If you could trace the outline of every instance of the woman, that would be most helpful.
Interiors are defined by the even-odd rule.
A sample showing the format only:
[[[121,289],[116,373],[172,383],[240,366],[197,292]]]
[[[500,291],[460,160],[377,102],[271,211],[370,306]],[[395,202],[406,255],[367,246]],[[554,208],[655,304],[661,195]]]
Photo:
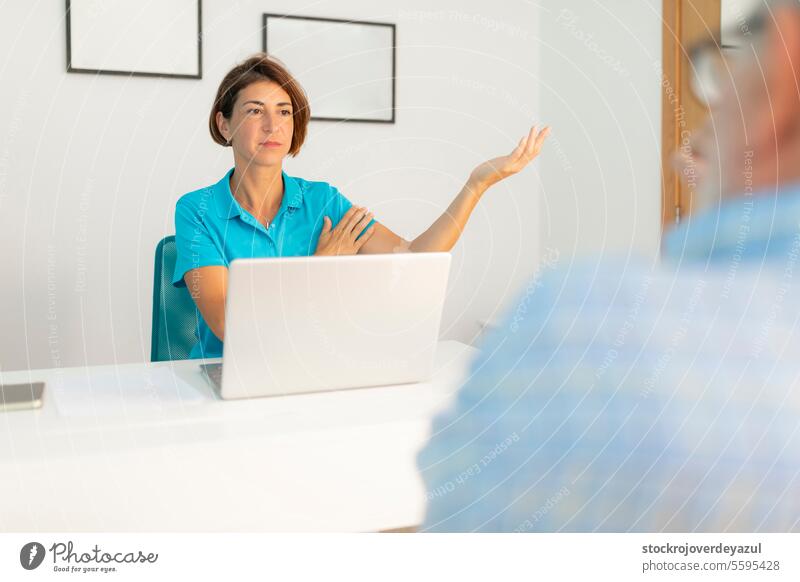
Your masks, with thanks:
[[[549,130],[532,128],[511,154],[485,162],[474,169],[467,182],[445,212],[428,229],[412,241],[407,241],[373,219],[373,214],[363,207],[352,205],[335,187],[323,182],[312,182],[288,176],[281,170],[284,157],[298,154],[305,138],[311,112],[303,89],[282,65],[261,52],[230,70],[219,86],[208,123],[213,140],[233,149],[234,167],[216,184],[184,195],[177,203],[175,216],[177,256],[173,285],[188,287],[202,317],[198,329],[199,341],[189,357],[221,357],[224,332],[224,311],[228,264],[235,258],[372,253],[448,251],[455,245],[474,207],[488,187],[524,168],[539,152]]]

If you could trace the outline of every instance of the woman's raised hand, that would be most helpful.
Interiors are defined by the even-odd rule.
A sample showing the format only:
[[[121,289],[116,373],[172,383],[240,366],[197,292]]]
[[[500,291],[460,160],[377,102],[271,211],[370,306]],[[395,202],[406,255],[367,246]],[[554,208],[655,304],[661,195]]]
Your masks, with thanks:
[[[373,236],[375,229],[374,223],[359,239],[360,234],[373,218],[373,214],[362,207],[352,206],[344,215],[335,228],[331,228],[332,223],[329,217],[325,216],[323,220],[323,226],[314,255],[319,256],[348,255],[357,254],[360,248]]]
[[[540,153],[543,144],[550,132],[550,127],[545,127],[537,133],[537,127],[533,126],[527,135],[521,139],[516,148],[508,155],[495,158],[481,164],[474,169],[470,176],[470,180],[474,183],[488,187],[520,171]]]

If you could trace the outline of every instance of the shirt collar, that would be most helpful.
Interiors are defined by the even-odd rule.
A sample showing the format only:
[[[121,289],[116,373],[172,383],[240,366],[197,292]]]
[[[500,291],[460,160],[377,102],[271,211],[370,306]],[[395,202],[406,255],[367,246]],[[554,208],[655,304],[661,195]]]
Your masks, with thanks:
[[[787,252],[796,251],[800,242],[800,182],[740,195],[726,200],[721,204],[688,216],[684,222],[664,235],[664,254],[668,260],[701,260],[711,262],[769,261],[785,259]]]
[[[219,182],[214,187],[214,197],[217,213],[220,218],[229,219],[242,215],[243,209],[233,196],[230,186],[230,178],[235,168],[231,168]],[[298,208],[302,205],[303,193],[297,180],[282,171],[282,177],[284,188],[284,193],[279,213],[287,208]]]

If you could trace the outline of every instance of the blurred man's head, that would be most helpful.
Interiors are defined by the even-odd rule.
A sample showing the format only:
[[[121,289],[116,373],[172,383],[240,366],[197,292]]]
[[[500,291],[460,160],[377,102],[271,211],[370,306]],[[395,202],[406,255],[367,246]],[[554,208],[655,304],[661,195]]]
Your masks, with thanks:
[[[797,0],[785,1],[778,0],[766,3],[752,26],[742,38],[742,46],[718,61],[717,81],[719,99],[711,106],[706,125],[693,136],[694,155],[691,160],[683,159],[684,164],[698,165],[700,169],[693,207],[698,207],[717,202],[720,198],[773,187],[800,180],[800,5]]]

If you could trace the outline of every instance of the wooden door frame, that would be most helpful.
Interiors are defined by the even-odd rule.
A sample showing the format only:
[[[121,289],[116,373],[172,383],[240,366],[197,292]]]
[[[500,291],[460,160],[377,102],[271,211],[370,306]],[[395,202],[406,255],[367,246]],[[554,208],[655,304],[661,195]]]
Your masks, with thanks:
[[[682,181],[673,165],[673,157],[692,131],[698,128],[705,118],[707,111],[703,104],[697,100],[689,89],[690,71],[688,64],[688,47],[705,36],[718,37],[720,17],[721,0],[662,0],[662,81],[661,85],[662,107],[662,228],[676,223],[690,210],[692,185]]]

